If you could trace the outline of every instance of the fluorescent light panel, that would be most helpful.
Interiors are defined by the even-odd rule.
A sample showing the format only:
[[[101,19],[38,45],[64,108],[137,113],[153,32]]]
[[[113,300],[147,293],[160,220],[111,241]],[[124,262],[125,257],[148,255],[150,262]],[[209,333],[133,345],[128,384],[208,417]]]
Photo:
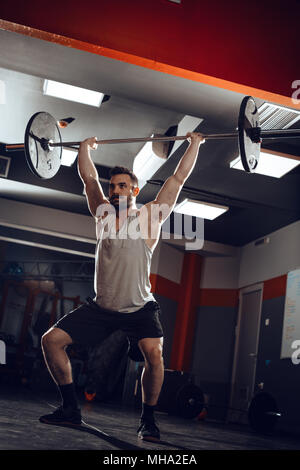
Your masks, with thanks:
[[[186,199],[175,207],[174,212],[206,219],[213,220],[227,211],[228,211],[229,207],[215,204],[198,201],[189,199]]]
[[[100,107],[104,94],[102,93],[62,83],[50,80],[44,80],[43,92],[45,96],[46,95],[55,97],[67,100],[81,103],[96,107]]]
[[[255,170],[255,173],[261,174],[277,178],[281,177],[290,171],[297,166],[300,162],[296,160],[284,157],[261,151],[259,161],[257,166]],[[242,163],[240,157],[230,162],[230,167],[239,170],[243,170]]]

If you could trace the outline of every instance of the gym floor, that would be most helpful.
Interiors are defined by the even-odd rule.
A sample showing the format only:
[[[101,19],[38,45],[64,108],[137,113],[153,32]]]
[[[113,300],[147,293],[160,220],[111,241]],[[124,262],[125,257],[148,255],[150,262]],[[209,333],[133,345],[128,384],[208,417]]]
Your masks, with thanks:
[[[139,419],[139,410],[124,408],[114,404],[104,404],[97,402],[84,402],[82,406],[83,419],[89,424],[97,427],[108,434],[125,442],[124,449],[130,449],[130,445],[136,446],[143,450],[169,451],[184,448],[191,451],[210,450],[294,450],[300,449],[299,440],[296,436],[286,436],[276,431],[271,435],[259,435],[255,433],[247,426],[243,426],[205,421],[187,420],[162,413],[157,413],[157,419],[161,432],[161,438],[171,445],[164,445],[142,442],[137,438],[136,431]],[[40,415],[50,412],[59,403],[56,395],[33,392],[25,387],[13,388],[6,386],[1,386],[0,405],[0,450],[80,450],[91,451],[95,450],[114,451],[119,450],[113,443],[88,433],[68,428],[47,425],[40,423],[38,419]]]

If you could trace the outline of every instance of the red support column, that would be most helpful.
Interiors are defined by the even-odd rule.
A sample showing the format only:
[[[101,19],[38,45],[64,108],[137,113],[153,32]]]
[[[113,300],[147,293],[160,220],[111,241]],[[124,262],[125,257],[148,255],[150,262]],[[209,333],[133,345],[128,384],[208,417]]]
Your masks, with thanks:
[[[201,275],[202,261],[202,257],[195,253],[185,253],[182,271],[181,281],[178,295],[179,301],[177,310],[171,357],[170,368],[176,370],[189,371],[191,363],[193,347],[196,322],[196,311]]]

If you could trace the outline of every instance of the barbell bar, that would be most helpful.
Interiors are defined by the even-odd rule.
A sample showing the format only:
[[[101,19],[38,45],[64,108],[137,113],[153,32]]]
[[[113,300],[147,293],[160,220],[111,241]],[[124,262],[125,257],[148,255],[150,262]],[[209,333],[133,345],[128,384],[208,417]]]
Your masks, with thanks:
[[[144,142],[167,141],[175,141],[186,140],[188,136],[159,136],[135,138],[112,139],[100,140],[95,141],[98,144],[112,144],[135,143]],[[300,130],[290,129],[282,130],[278,129],[270,130],[262,130],[258,127],[252,129],[255,133],[256,131],[259,138],[267,139],[290,138],[295,138],[300,137]],[[230,133],[202,134],[205,140],[228,139],[238,138],[238,131]],[[45,144],[51,147],[73,147],[81,145],[81,141],[61,142],[53,142],[45,140]],[[8,144],[4,147],[7,151],[11,151],[25,148],[24,144]],[[35,136],[31,133],[31,137],[35,138]]]
[[[97,144],[115,144],[144,142],[165,141],[169,141],[186,140],[188,136],[153,136],[155,137],[133,138],[99,140],[96,141]],[[300,137],[300,130],[297,131],[293,129],[279,130],[275,129],[271,131],[265,130],[261,130],[261,128],[253,128],[253,131],[257,132],[260,138],[269,139],[287,138]],[[228,139],[238,138],[238,131],[230,133],[210,134],[202,134],[205,140]],[[65,147],[74,146],[79,146],[81,142],[75,142],[53,143],[49,142],[49,146],[52,147],[61,146]]]
[[[143,142],[168,141],[175,141],[186,140],[188,136],[156,136],[152,137],[131,138],[115,139],[97,140],[96,144],[112,144],[135,143]],[[283,130],[275,129],[271,131],[266,130],[262,130],[259,128],[253,128],[253,130],[257,132],[261,139],[295,138],[300,137],[300,130],[290,129]],[[202,134],[205,140],[228,139],[238,138],[238,131],[230,133],[208,134]],[[81,145],[81,141],[63,142],[52,142],[45,139],[44,146],[55,147],[73,147]],[[7,151],[23,150],[25,146],[24,144],[7,144],[4,149]],[[35,138],[34,134],[31,134],[31,137]]]
[[[143,142],[168,141],[175,141],[186,140],[188,136],[155,136],[151,137],[131,138],[115,139],[97,140],[96,143],[99,144],[112,144],[135,143]],[[32,132],[30,136],[46,146],[53,147],[71,147],[78,146],[82,143],[80,141],[62,142],[52,142],[46,139],[38,139]],[[202,135],[206,139],[223,139],[230,138],[230,139],[238,137],[238,131],[233,133],[215,134],[210,134]],[[23,144],[7,144],[5,147],[6,151],[14,151],[20,149],[24,149],[25,145]]]
[[[119,139],[99,140],[95,142],[98,144],[113,144],[132,143],[144,142],[167,141],[173,141],[186,140],[188,136],[152,136],[154,137],[130,138]],[[214,134],[202,135],[206,139],[221,139],[232,138],[237,137],[237,133],[235,134]],[[69,146],[80,145],[81,142],[67,142],[63,144],[63,146]],[[50,143],[49,145],[54,147],[62,144],[59,143]]]
[[[8,151],[25,150],[25,154],[28,165],[34,174],[41,178],[49,179],[53,177],[60,168],[62,151],[63,147],[76,149],[82,143],[78,141],[66,142],[62,142],[60,131],[57,122],[49,113],[43,112],[38,112],[32,116],[27,125],[25,132],[25,140],[24,144],[9,144],[4,147]],[[227,139],[233,139],[238,138],[241,158],[244,169],[248,172],[254,172],[259,160],[261,139],[296,138],[300,137],[300,129],[284,129],[262,130],[260,126],[258,110],[254,99],[250,96],[245,96],[242,101],[239,112],[238,125],[237,130],[227,133],[203,134],[204,140]],[[187,139],[187,135],[183,136],[153,136],[149,137],[116,139],[96,140],[97,144],[116,144],[146,142],[182,141]]]

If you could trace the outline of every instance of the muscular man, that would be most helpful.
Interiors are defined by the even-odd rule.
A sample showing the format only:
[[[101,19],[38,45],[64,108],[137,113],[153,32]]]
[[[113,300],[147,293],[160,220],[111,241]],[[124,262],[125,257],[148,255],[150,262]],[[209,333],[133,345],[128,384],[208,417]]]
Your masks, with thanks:
[[[95,300],[90,301],[67,314],[42,336],[42,348],[47,367],[61,394],[62,404],[56,411],[40,418],[41,422],[52,424],[69,423],[81,425],[81,415],[74,387],[70,362],[65,348],[74,342],[89,345],[99,344],[115,330],[125,331],[131,343],[138,344],[145,361],[141,379],[142,393],[142,411],[138,435],[141,439],[158,440],[161,435],[154,419],[154,412],[163,382],[164,370],[162,354],[163,344],[163,333],[160,321],[160,308],[150,291],[151,287],[149,279],[152,254],[158,242],[162,224],[172,211],[182,187],[194,168],[200,145],[204,140],[200,133],[188,133],[189,146],[176,168],[174,174],[167,179],[154,200],[137,209],[135,202],[139,191],[137,177],[129,170],[122,167],[115,167],[111,173],[108,199],[104,194],[100,184],[97,171],[90,155],[90,149],[97,148],[96,137],[87,139],[81,143],[78,156],[78,172],[83,182],[89,209],[96,222],[97,241],[95,275]],[[164,211],[154,210],[163,205]]]

